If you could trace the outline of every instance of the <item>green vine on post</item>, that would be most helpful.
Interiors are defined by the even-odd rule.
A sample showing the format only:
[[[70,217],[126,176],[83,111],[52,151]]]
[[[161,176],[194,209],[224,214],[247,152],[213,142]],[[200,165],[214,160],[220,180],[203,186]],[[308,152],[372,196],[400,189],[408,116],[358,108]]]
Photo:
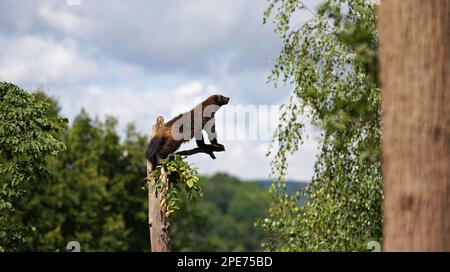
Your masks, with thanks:
[[[169,186],[167,192],[167,200],[166,216],[168,217],[175,211],[179,209],[178,204],[179,199],[178,196],[182,189],[186,191],[190,204],[196,204],[197,200],[203,196],[202,188],[199,182],[198,173],[198,169],[191,166],[188,162],[184,161],[184,157],[180,155],[176,155],[165,159],[160,160],[156,168],[152,173],[152,176],[155,181],[151,189],[153,193],[156,189],[159,192],[163,192],[164,188],[164,184],[160,181],[159,176],[160,178],[163,168],[169,180]]]

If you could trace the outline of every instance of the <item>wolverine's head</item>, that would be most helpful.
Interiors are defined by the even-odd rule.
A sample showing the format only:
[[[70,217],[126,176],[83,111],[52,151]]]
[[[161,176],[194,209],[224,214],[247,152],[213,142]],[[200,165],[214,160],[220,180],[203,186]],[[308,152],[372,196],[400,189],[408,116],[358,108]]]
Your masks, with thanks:
[[[207,100],[211,101],[211,103],[216,105],[221,106],[228,104],[228,103],[230,99],[229,97],[226,97],[222,95],[211,95]]]

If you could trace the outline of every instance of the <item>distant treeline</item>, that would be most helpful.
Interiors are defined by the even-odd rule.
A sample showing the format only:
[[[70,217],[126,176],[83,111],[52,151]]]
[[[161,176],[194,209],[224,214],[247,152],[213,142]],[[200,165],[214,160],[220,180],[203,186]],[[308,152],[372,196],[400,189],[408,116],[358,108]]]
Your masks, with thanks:
[[[286,191],[290,194],[292,194],[296,192],[301,189],[305,188],[307,186],[307,182],[300,181],[288,180],[289,181],[285,181]],[[272,184],[273,184],[272,180],[257,180],[253,181],[250,181],[257,184],[261,186],[265,189],[269,189]]]

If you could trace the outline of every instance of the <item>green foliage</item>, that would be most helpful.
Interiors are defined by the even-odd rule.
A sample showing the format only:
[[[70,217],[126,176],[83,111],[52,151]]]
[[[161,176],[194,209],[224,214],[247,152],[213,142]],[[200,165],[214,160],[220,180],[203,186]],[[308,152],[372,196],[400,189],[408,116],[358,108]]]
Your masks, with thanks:
[[[199,182],[199,178],[197,177],[198,171],[196,168],[191,167],[188,163],[184,161],[182,156],[176,154],[175,156],[167,159],[160,160],[160,161],[155,169],[152,173],[152,176],[155,181],[153,190],[162,191],[164,186],[160,179],[163,169],[166,174],[169,181],[169,186],[167,192],[167,205],[166,216],[170,216],[174,211],[179,209],[176,203],[180,200],[178,195],[183,187],[190,202],[190,203],[195,204],[200,196],[202,198],[202,188]]]
[[[293,29],[291,19],[297,11],[306,9],[302,2],[297,0],[271,1],[265,13],[265,21],[274,13],[273,22],[283,44],[278,60],[269,79],[276,82],[280,80],[294,88],[288,104],[283,105],[280,120],[269,156],[272,156],[272,171],[276,179],[271,189],[274,194],[269,217],[259,222],[273,237],[262,245],[265,250],[289,251],[365,251],[369,240],[382,241],[382,181],[380,155],[380,90],[378,82],[377,55],[376,6],[373,1],[326,0],[319,8],[313,19],[306,22],[298,29]],[[307,115],[314,125],[321,129],[321,150],[315,164],[315,173],[308,188],[292,195],[286,193],[284,182],[288,167],[287,156],[297,151],[305,136],[301,115]],[[302,195],[308,197],[304,205],[299,205],[298,199]]]
[[[20,209],[17,209],[17,204],[25,192],[31,190],[32,183],[50,177],[44,162],[50,156],[54,156],[65,149],[64,145],[59,138],[65,126],[66,120],[58,117],[48,117],[51,110],[51,101],[40,98],[27,92],[12,84],[0,82],[0,251],[11,251],[16,249],[17,245],[23,242],[35,229],[27,220],[21,222],[16,219],[20,214]]]
[[[71,127],[66,131],[65,140],[67,151],[56,160],[48,161],[48,167],[52,174],[46,181],[34,184],[33,190],[26,194],[20,206],[22,213],[22,220],[30,220],[36,228],[35,235],[19,248],[25,251],[65,251],[67,242],[74,240],[80,242],[82,251],[112,251],[145,250],[148,246],[148,237],[146,195],[141,188],[146,172],[142,149],[146,144],[146,137],[138,134],[132,125],[128,126],[125,135],[125,139],[121,142],[116,130],[117,122],[116,118],[108,117],[103,121],[93,119],[83,110],[73,121]]]

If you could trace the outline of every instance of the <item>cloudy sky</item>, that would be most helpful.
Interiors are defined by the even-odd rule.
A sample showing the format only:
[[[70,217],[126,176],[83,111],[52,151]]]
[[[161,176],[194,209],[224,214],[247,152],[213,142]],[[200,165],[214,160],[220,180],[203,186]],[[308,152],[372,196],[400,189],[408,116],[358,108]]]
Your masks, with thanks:
[[[0,80],[12,82],[30,91],[42,86],[50,94],[58,98],[64,115],[71,119],[84,107],[92,116],[112,115],[118,117],[122,133],[126,123],[134,122],[142,133],[148,134],[152,123],[158,115],[163,115],[167,121],[180,109],[192,107],[203,98],[213,93],[220,93],[231,97],[230,106],[241,105],[245,106],[278,105],[286,101],[289,95],[289,87],[276,89],[266,81],[280,48],[280,43],[271,26],[262,24],[262,13],[267,4],[267,0],[203,0],[165,1],[134,0],[130,1],[94,0],[80,0],[81,5],[68,5],[72,0],[1,0],[0,7]],[[265,137],[240,139],[220,136],[233,129],[240,131],[243,127],[238,124],[230,125],[220,123],[218,127],[219,140],[226,146],[227,152],[217,154],[217,160],[213,161],[206,155],[200,154],[188,159],[198,166],[203,174],[212,174],[218,171],[225,171],[245,179],[256,179],[267,178],[269,173],[269,159],[265,157],[268,141]],[[312,167],[317,148],[314,137],[310,138],[290,161],[289,177],[298,180],[308,180],[312,174]],[[300,14],[300,22],[312,14]],[[259,116],[259,123],[271,117]],[[221,116],[219,111],[218,122],[223,122]],[[304,1],[312,7],[311,1]]]

